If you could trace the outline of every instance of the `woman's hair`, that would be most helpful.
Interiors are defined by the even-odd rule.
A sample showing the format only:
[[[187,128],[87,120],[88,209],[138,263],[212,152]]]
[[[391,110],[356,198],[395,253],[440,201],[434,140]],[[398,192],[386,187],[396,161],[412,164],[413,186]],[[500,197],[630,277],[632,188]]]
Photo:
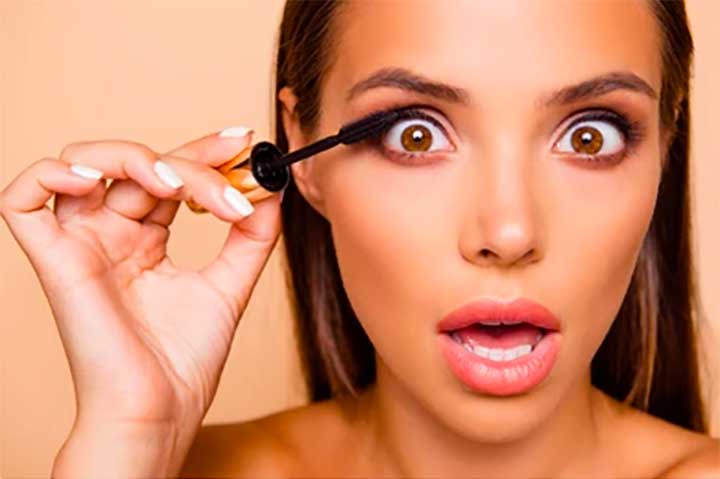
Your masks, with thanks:
[[[700,386],[696,327],[700,310],[694,279],[690,216],[689,165],[689,131],[690,125],[689,86],[694,48],[683,1],[650,0],[661,36],[662,74],[659,121],[662,129],[670,134],[655,210],[628,289],[616,318],[592,361],[591,370],[592,383],[613,397],[686,428],[706,432],[707,428]],[[354,312],[344,289],[336,258],[330,224],[302,197],[291,177],[282,205],[283,240],[292,308],[305,382],[312,402],[346,394],[355,394],[375,380],[375,361],[374,348]],[[285,153],[289,149],[281,115],[282,108],[277,95],[281,87],[290,86],[297,98],[295,109],[302,133],[309,139],[318,125],[324,74],[334,61],[334,26],[339,24],[345,2],[328,0],[308,2],[287,0],[278,37],[274,95],[276,145]]]

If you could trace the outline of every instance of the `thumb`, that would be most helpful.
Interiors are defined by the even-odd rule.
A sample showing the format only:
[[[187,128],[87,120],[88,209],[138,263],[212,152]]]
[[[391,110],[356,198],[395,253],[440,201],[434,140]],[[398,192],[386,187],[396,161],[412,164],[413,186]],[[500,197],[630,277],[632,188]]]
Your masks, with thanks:
[[[199,272],[216,288],[224,294],[239,314],[244,310],[250,295],[278,239],[281,228],[280,206],[283,194],[279,193],[270,196],[255,204],[255,212],[231,225],[225,242],[217,257]]]

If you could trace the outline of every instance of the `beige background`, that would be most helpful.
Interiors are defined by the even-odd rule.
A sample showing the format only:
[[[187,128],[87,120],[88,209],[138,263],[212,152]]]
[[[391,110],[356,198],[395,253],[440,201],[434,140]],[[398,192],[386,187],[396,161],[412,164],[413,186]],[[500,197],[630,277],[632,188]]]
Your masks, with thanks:
[[[236,124],[254,127],[257,139],[269,138],[271,55],[283,1],[273,0],[0,0],[0,188],[4,186],[30,163],[46,155],[56,155],[67,142],[92,139],[127,138],[146,143],[157,150],[165,150],[206,133]],[[47,477],[53,456],[68,432],[75,411],[68,367],[47,302],[31,267],[6,228],[0,228],[0,329],[2,360],[0,431],[3,477]],[[287,303],[280,276],[280,258],[276,251],[260,280],[241,323],[217,395],[205,422],[238,421],[304,403],[304,395],[292,342]],[[720,250],[712,247],[720,244],[720,191],[720,146],[716,132],[720,110],[720,2],[713,0],[691,0],[688,6],[697,49],[694,89],[693,175],[696,198],[696,222],[699,275],[706,313],[714,330],[720,329]],[[170,253],[179,263],[196,266],[212,258],[223,241],[227,225],[208,216],[193,216],[184,206],[171,230]],[[710,356],[711,376],[718,383],[718,355]],[[713,433],[720,431],[720,419],[714,407]],[[708,392],[717,405],[717,388]],[[703,334],[709,345],[711,328]]]

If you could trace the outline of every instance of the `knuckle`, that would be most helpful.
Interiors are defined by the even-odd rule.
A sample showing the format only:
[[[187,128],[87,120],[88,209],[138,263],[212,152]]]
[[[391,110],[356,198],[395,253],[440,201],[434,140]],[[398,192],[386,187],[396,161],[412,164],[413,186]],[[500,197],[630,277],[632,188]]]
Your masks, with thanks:
[[[62,164],[58,159],[50,157],[44,157],[35,161],[28,167],[22,172],[20,176],[28,176],[37,178],[41,176],[42,174],[54,169],[57,169],[59,164]]]
[[[201,169],[206,176],[211,180],[220,184],[224,184],[230,182],[225,175],[219,171],[209,166],[204,164],[200,164]]]
[[[128,149],[128,153],[137,160],[149,162],[155,160],[157,156],[156,152],[154,151],[148,146],[142,143],[137,142],[133,141],[127,141],[123,142]]]
[[[158,155],[148,146],[139,142],[128,140],[103,140],[101,141],[94,141],[76,142],[68,144],[64,146],[59,156],[60,160],[68,163],[73,162],[85,163],[84,158],[88,155],[101,153],[105,150],[115,150],[122,154],[122,156],[130,161],[149,161],[153,159]]]
[[[58,164],[58,160],[54,158],[48,157],[44,157],[37,160],[32,164],[28,170],[32,170],[43,169],[47,167],[53,167]]]
[[[206,166],[207,167],[203,168],[199,176],[201,178],[208,183],[222,190],[226,186],[230,184],[230,181],[221,173],[213,169]]]
[[[187,159],[175,157],[166,157],[161,159],[161,160],[168,163],[172,167],[176,169],[183,177],[191,182],[204,181],[208,178],[210,178],[214,170],[213,170],[206,165]]]
[[[68,144],[63,147],[59,155],[59,160],[67,162],[71,162],[71,158],[73,158],[79,149],[87,143],[83,142],[74,142]]]

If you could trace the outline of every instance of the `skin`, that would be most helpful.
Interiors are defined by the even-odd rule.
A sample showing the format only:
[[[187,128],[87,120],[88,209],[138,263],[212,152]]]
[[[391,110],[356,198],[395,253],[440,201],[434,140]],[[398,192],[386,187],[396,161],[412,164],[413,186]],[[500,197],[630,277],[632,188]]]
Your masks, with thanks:
[[[620,89],[585,101],[539,108],[552,91],[613,71],[630,71],[657,92],[660,85],[658,34],[646,3],[592,2],[463,2],[447,8],[442,2],[351,2],[333,46],[339,55],[323,84],[320,125],[311,139],[303,136],[293,109],[297,99],[288,88],[279,92],[291,150],[336,131],[338,126],[380,108],[422,102],[447,129],[447,149],[412,167],[365,145],[339,147],[292,166],[299,192],[331,223],[343,282],[353,306],[377,351],[377,382],[356,398],[334,399],[238,424],[199,427],[215,394],[238,321],[280,232],[279,195],[253,195],[256,209],[248,218],[223,198],[229,180],[217,169],[253,143],[250,132],[233,139],[214,133],[162,153],[132,141],[97,141],[68,144],[57,158],[45,158],[30,165],[0,193],[0,215],[31,262],[51,306],[73,378],[77,408],[75,421],[53,464],[52,477],[116,477],[242,476],[603,477],[717,477],[720,473],[718,442],[619,404],[590,386],[589,365],[624,296],[654,207],[666,140],[657,124],[657,97]],[[469,391],[452,375],[438,348],[435,326],[442,316],[468,301],[483,298],[508,299],[525,296],[546,305],[561,321],[562,339],[556,365],[545,381],[527,393],[501,397]],[[569,122],[590,107],[616,110],[641,126],[643,139],[612,167],[556,150]],[[167,255],[168,229],[181,202],[191,201],[231,225],[218,256],[198,271],[177,267]],[[467,106],[385,87],[365,92],[346,103],[347,89],[382,67],[398,67],[466,89]],[[183,185],[163,183],[154,168],[159,158],[184,181]],[[94,168],[112,183],[75,175],[71,163]],[[594,123],[611,137],[614,126]],[[53,210],[45,204],[55,195]]]
[[[433,115],[446,126],[451,146],[412,166],[363,146],[339,146],[291,167],[300,192],[330,223],[344,285],[353,307],[377,351],[377,383],[356,400],[328,401],[241,424],[204,427],[186,464],[188,473],[217,466],[236,473],[405,475],[456,477],[522,477],[532,474],[545,477],[693,475],[718,470],[718,442],[621,405],[590,385],[590,363],[622,303],[655,205],[666,139],[658,124],[658,98],[625,88],[567,105],[537,106],[550,92],[608,72],[630,71],[660,92],[661,76],[657,24],[645,2],[459,2],[451,7],[432,1],[374,2],[371,8],[353,2],[345,12],[335,48],[338,54],[323,86],[319,127],[311,139],[303,136],[292,110],[297,99],[287,88],[280,92],[291,150],[337,131],[338,126],[381,108],[419,103],[438,109]],[[444,315],[468,301],[484,298],[502,300],[525,296],[546,306],[561,320],[562,340],[555,367],[542,383],[525,394],[501,397],[471,392],[453,376],[439,350],[434,326]],[[611,109],[642,125],[643,136],[618,164],[595,167],[575,153],[558,151],[557,141],[569,133],[569,120],[592,108]],[[347,89],[380,68],[406,68],[422,76],[467,89],[471,103],[460,105],[392,87],[374,88],[346,103]],[[329,440],[309,441],[319,430]],[[207,454],[222,444],[226,453]]]

